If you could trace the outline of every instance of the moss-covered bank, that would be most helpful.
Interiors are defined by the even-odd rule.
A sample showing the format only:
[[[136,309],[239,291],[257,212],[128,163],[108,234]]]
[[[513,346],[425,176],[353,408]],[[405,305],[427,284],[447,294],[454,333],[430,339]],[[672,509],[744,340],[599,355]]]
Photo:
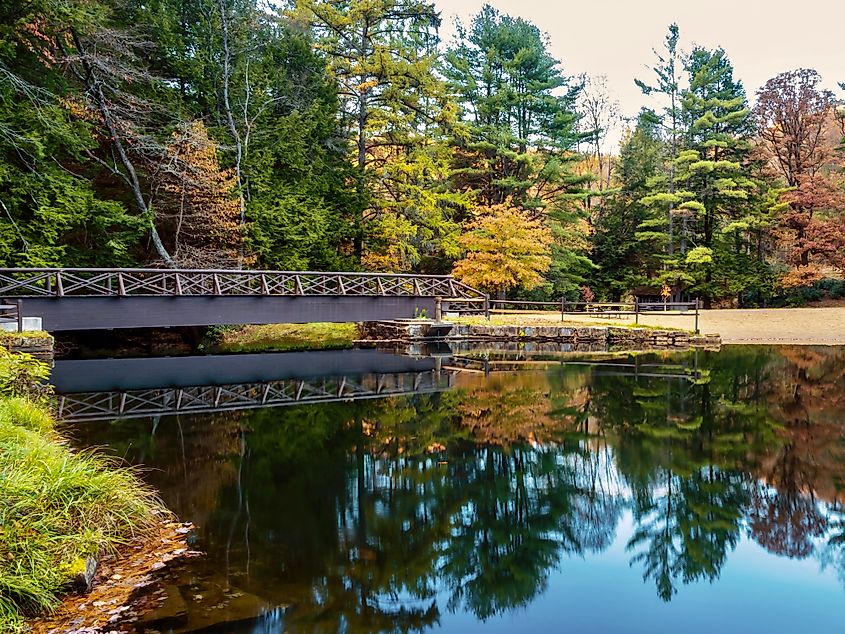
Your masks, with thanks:
[[[138,537],[155,534],[166,512],[154,494],[128,470],[120,467],[107,458],[89,453],[72,451],[55,429],[47,398],[41,384],[47,373],[46,366],[27,355],[15,355],[0,349],[0,632],[23,631],[26,618],[55,608],[75,576],[84,571],[87,558],[110,552]]]
[[[310,323],[306,324],[284,324],[254,325],[216,330],[210,349],[216,352],[243,353],[255,352],[342,349],[352,348],[358,336],[357,324],[352,323]]]

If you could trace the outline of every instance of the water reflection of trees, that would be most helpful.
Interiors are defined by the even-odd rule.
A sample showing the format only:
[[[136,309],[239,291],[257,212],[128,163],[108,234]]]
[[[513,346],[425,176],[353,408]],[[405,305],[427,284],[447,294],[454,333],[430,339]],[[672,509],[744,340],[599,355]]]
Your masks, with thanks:
[[[297,605],[286,626],[335,631],[340,623],[350,631],[415,631],[435,625],[444,609],[469,611],[482,619],[525,605],[544,591],[553,569],[565,570],[567,557],[605,550],[614,540],[621,517],[630,511],[635,526],[627,542],[630,561],[667,601],[686,583],[716,579],[744,533],[771,552],[788,557],[815,557],[845,578],[845,519],[839,495],[845,478],[844,353],[836,351],[744,348],[700,355],[700,380],[604,376],[599,369],[582,367],[465,380],[455,392],[370,402],[253,412],[237,423],[246,431],[243,449],[236,441],[187,443],[184,458],[196,472],[218,479],[218,497],[204,515],[204,540],[211,560],[223,558],[250,574],[241,584]],[[162,487],[169,502],[176,499],[179,479]],[[182,458],[172,450],[161,456],[170,470]],[[195,436],[208,419],[182,421]],[[160,455],[145,443],[144,460]],[[159,442],[178,432],[170,424]]]

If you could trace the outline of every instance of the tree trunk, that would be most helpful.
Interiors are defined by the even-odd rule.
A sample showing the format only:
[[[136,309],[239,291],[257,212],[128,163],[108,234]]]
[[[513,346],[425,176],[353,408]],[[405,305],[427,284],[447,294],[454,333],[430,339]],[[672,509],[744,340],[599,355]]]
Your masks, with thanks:
[[[149,217],[150,225],[149,230],[152,243],[159,256],[170,268],[175,268],[176,264],[166,249],[155,226],[155,216],[144,197],[137,172],[125,149],[117,126],[111,115],[107,100],[103,92],[102,83],[95,70],[84,58],[85,48],[77,32],[73,29],[72,34],[76,48],[83,57],[81,63],[85,71],[87,88],[94,95],[97,108],[109,133],[111,145],[116,153],[124,170],[123,179],[129,186],[134,200],[140,214]]]
[[[235,123],[230,103],[230,94],[231,55],[229,43],[229,37],[228,18],[225,4],[225,0],[218,0],[218,4],[221,18],[223,53],[223,106],[227,124],[235,146],[235,171],[240,211],[240,226],[245,227],[245,201],[243,187],[242,172],[243,146],[240,134]],[[239,256],[238,260],[239,268],[242,267],[244,252],[243,240],[238,249]]]

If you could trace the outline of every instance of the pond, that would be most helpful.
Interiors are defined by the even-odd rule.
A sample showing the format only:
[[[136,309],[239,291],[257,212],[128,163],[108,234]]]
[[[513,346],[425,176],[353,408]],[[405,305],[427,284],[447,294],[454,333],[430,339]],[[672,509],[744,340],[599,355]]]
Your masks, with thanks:
[[[366,351],[225,357],[194,361],[195,376],[163,359],[160,367],[76,365],[56,368],[79,446],[97,446],[144,468],[144,475],[179,517],[196,523],[195,545],[208,555],[183,563],[170,582],[187,602],[189,623],[172,631],[269,632],[513,632],[757,632],[840,631],[845,586],[845,347],[724,347],[722,351],[581,357],[543,353],[437,355],[416,359]],[[108,421],[117,402],[126,418]]]

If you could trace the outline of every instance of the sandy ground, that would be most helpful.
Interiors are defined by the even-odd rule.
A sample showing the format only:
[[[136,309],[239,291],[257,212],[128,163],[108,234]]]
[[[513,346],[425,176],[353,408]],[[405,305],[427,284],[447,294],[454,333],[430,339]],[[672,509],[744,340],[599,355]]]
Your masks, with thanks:
[[[699,327],[702,334],[719,333],[726,344],[795,344],[818,345],[845,345],[845,307],[827,307],[823,308],[711,310],[701,312]],[[654,314],[640,316],[640,324],[673,327],[692,330],[694,326],[694,319],[691,314],[682,316],[678,315],[662,316]],[[633,318],[604,319],[603,323],[633,323]],[[549,312],[542,317],[534,313],[540,319],[559,320],[559,313],[556,318]],[[566,321],[589,321],[579,317],[567,316]]]
[[[723,343],[739,343],[752,344],[756,343],[834,345],[845,345],[845,307],[828,308],[758,309],[714,310],[700,312],[700,329],[702,333],[720,333]],[[676,317],[659,318],[653,315],[645,318],[641,317],[641,323],[653,325],[677,325],[677,327],[690,328],[685,323],[692,323],[694,318]]]

